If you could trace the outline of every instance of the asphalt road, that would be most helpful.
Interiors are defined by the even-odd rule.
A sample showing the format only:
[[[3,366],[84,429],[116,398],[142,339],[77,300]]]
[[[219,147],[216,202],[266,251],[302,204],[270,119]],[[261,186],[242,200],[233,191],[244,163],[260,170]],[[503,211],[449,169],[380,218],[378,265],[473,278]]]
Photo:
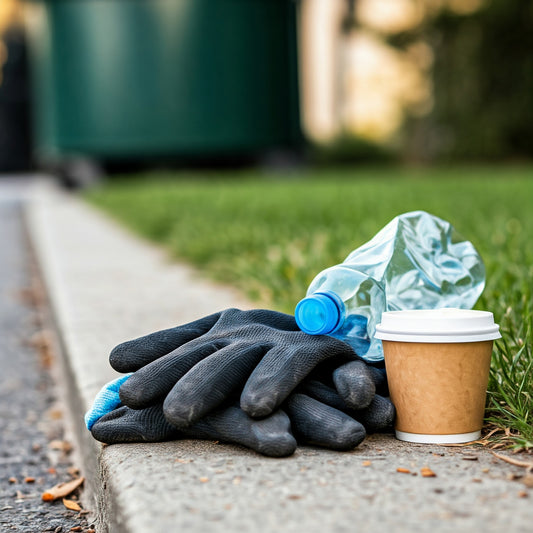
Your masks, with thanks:
[[[50,352],[50,344],[42,322],[36,280],[23,225],[21,203],[16,194],[6,195],[4,189],[0,187],[0,481],[0,531],[45,532],[89,531],[91,527],[85,514],[67,509],[61,500],[50,503],[41,500],[43,491],[59,483],[71,480],[76,474],[69,443],[64,440],[63,413],[57,397],[51,370],[54,354]],[[67,497],[72,500],[76,495]]]

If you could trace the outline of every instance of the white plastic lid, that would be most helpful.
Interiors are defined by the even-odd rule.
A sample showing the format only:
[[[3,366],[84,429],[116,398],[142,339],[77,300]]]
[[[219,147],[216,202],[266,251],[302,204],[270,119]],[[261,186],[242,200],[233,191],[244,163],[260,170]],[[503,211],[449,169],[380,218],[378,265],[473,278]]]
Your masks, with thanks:
[[[487,341],[501,338],[498,324],[494,324],[494,318],[492,312],[459,309],[453,308],[444,308],[442,309],[391,311],[383,313],[381,323],[377,325],[375,335],[376,339],[405,342],[450,343]]]

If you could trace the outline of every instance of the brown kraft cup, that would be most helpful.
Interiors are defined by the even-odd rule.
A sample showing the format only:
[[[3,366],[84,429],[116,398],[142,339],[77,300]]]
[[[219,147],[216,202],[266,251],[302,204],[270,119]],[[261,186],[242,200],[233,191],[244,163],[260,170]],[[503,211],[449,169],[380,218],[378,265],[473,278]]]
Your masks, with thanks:
[[[498,325],[494,324],[492,313],[457,309],[399,311],[384,313],[381,324],[376,327],[376,337],[382,339],[391,400],[396,409],[395,428],[397,439],[425,443],[449,443],[468,442],[479,438],[483,422],[487,386],[494,338],[500,338]]]

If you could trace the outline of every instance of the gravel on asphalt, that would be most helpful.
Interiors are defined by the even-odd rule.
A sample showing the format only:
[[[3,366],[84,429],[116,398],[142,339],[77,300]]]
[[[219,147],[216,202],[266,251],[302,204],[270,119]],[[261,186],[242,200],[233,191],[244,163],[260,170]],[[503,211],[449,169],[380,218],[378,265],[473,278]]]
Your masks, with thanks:
[[[56,532],[81,531],[90,532],[93,528],[84,509],[80,512],[67,509],[61,499],[53,502],[42,502],[41,495],[45,490],[59,483],[71,480],[80,474],[73,462],[72,445],[65,438],[64,409],[59,400],[53,377],[54,354],[52,350],[51,334],[43,320],[44,312],[42,306],[44,302],[25,236],[20,203],[15,199],[0,198],[0,242],[2,246],[0,257],[0,477],[0,531],[38,532],[51,531]],[[68,495],[68,500],[78,502],[79,493]]]

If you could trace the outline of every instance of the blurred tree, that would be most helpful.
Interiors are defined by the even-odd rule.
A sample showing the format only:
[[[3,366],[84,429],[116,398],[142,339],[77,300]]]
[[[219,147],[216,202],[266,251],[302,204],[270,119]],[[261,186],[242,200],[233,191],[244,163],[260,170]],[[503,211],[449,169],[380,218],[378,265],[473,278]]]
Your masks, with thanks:
[[[424,34],[434,53],[433,73],[434,103],[432,112],[424,118],[411,120],[406,129],[406,139],[411,157],[433,160],[444,159],[527,159],[533,157],[533,2],[521,0],[485,0],[476,11],[465,15],[457,11],[452,2],[442,7],[422,25],[407,34],[393,36],[396,44],[402,46]]]

